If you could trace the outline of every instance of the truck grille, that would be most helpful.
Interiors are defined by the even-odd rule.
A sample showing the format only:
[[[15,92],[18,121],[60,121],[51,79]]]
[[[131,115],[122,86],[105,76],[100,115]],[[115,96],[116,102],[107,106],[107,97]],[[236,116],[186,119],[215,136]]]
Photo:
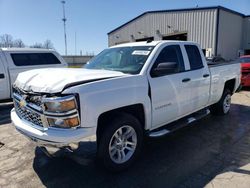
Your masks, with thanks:
[[[40,115],[36,113],[31,111],[24,107],[22,108],[17,101],[18,100],[14,100],[14,104],[15,108],[17,114],[20,118],[32,123],[33,124],[38,126],[43,127],[43,123],[42,122],[41,117]]]
[[[41,102],[41,96],[33,94],[28,94],[30,93],[25,92],[20,89],[16,87],[13,87],[13,93],[14,93],[20,96],[26,95],[28,96],[27,100],[28,100],[27,102],[31,103],[39,107],[41,107],[42,103]]]
[[[14,93],[15,93],[21,96],[21,95],[25,93],[18,88],[13,86],[12,90],[13,92]]]
[[[17,88],[14,84],[13,89],[13,99],[15,110],[16,113],[18,117],[24,121],[27,121],[28,124],[33,127],[42,131],[47,131],[49,127],[50,128],[59,128],[59,124],[57,127],[58,120],[62,120],[58,122],[60,123],[65,121],[63,120],[70,118],[75,118],[75,116],[78,120],[78,124],[73,127],[72,128],[76,128],[80,125],[80,121],[79,117],[78,110],[77,108],[66,112],[52,112],[46,111],[45,105],[46,101],[59,102],[63,101],[64,100],[75,100],[75,97],[72,95],[57,97],[49,97],[48,98],[46,94],[31,92],[23,91],[24,90]],[[69,125],[68,128],[71,128]]]
[[[43,127],[43,123],[41,117],[42,110],[41,105],[41,96],[33,94],[29,94],[29,93],[23,91],[16,87],[13,87],[13,96],[14,106],[17,114],[20,118],[25,120],[31,123],[36,126]],[[25,101],[26,105],[22,106],[20,104],[21,101]]]

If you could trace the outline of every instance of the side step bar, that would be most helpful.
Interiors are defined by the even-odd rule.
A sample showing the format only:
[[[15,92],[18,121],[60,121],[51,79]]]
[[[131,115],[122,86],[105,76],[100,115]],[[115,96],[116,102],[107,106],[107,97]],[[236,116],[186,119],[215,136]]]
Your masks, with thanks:
[[[160,137],[165,135],[169,133],[170,133],[170,131],[166,129],[162,129],[157,131],[151,132],[149,133],[149,137]]]
[[[162,127],[155,130],[150,131],[148,134],[148,136],[153,138],[158,137],[160,137],[175,131],[188,125],[194,122],[203,118],[209,114],[210,114],[210,110],[208,109],[204,109],[202,110],[197,112],[193,114],[176,121],[172,123],[166,125]]]

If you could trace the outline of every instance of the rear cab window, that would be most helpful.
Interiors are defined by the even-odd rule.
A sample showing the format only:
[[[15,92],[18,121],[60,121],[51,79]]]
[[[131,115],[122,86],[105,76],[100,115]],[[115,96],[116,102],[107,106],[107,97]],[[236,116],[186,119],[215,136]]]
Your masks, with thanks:
[[[28,66],[43,65],[60,64],[62,64],[61,63],[55,55],[51,53],[11,53],[11,57],[13,61],[16,66]]]
[[[190,65],[192,71],[193,70],[200,69],[204,67],[200,52],[197,46],[195,45],[184,45],[186,50]]]

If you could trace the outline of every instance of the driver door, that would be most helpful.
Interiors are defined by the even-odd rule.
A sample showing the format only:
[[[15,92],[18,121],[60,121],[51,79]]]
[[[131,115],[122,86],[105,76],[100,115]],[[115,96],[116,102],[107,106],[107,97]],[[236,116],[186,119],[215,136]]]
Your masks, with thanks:
[[[190,89],[185,82],[185,66],[183,58],[182,51],[179,45],[174,44],[170,45],[164,47],[159,54],[155,61],[150,73],[149,78],[150,85],[151,89],[152,111],[152,127],[156,128],[176,120],[181,116],[190,110],[189,100],[190,98]],[[164,75],[158,76],[152,76],[152,71],[158,64],[163,63],[171,63],[176,62],[177,66],[175,70]]]

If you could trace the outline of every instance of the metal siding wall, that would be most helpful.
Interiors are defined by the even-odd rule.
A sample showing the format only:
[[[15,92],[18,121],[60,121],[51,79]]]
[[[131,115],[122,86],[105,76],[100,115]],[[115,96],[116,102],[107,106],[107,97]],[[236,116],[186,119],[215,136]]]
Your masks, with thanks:
[[[127,41],[131,41],[131,35],[133,35],[135,39],[154,36],[156,40],[159,40],[159,37],[157,37],[156,30],[159,30],[162,35],[173,34],[173,30],[177,30],[180,32],[188,32],[188,40],[198,42],[203,49],[208,48],[213,48],[214,50],[215,44],[216,18],[217,9],[207,9],[209,10],[204,10],[176,12],[156,13],[147,14],[126,25],[113,33],[109,34],[109,46],[115,45],[115,44]],[[139,31],[143,31],[142,35],[138,34]],[[172,28],[168,28],[167,25],[174,27]],[[115,37],[118,36],[119,38]]]
[[[243,29],[242,31],[243,25],[243,19],[241,16],[233,14],[234,13],[227,12],[223,10],[220,10],[219,17],[219,23],[218,42],[218,46],[217,51],[219,56],[220,55],[227,60],[234,59],[238,56],[238,51],[242,49],[243,45],[242,44],[242,39]]]
[[[250,49],[250,17],[246,17],[245,19],[244,17],[244,21],[243,24],[244,22],[243,31],[243,48],[246,49]]]

